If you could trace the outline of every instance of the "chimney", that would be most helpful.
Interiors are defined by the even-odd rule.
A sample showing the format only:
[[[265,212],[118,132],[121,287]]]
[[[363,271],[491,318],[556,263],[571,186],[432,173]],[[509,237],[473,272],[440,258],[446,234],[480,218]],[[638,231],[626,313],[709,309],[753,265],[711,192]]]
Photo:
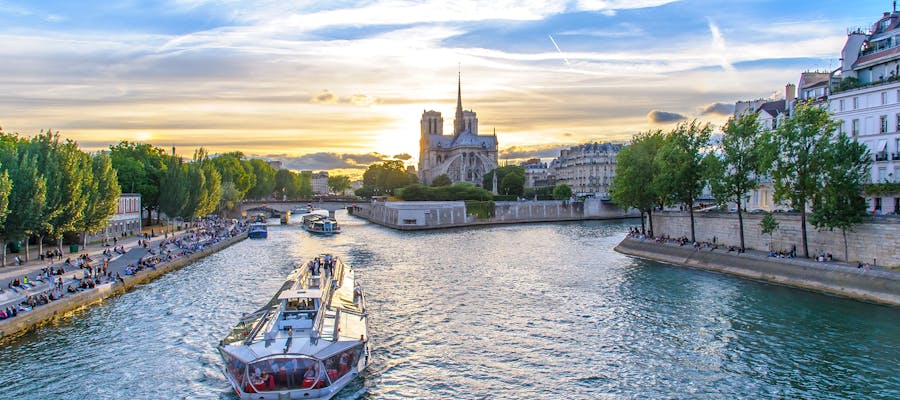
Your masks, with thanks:
[[[792,83],[790,83],[785,86],[785,105],[789,107],[796,97],[796,86]]]

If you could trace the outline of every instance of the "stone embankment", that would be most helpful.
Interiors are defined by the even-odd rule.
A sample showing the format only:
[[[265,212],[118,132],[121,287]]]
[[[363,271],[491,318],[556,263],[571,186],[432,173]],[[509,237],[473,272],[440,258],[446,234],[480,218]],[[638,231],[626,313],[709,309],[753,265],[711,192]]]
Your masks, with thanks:
[[[681,246],[670,243],[660,243],[628,237],[614,249],[623,254],[694,268],[729,274],[747,278],[832,294],[860,300],[896,306],[900,306],[900,273],[887,270],[869,270],[835,262],[817,262],[805,259],[791,259],[767,257],[765,253],[751,252],[740,254],[720,248],[715,250],[696,248],[690,245]]]
[[[226,248],[247,238],[247,234],[245,233],[214,244],[188,255],[157,265],[155,269],[146,269],[130,276],[124,276],[121,281],[99,285],[93,289],[68,295],[60,299],[36,308],[26,313],[22,313],[16,317],[0,321],[0,339],[10,336],[27,332],[45,323],[67,315],[103,300],[111,296],[124,293],[134,286],[148,282],[172,271],[179,269],[196,261]]]
[[[465,202],[461,201],[382,202],[357,204],[349,209],[350,214],[362,218],[379,225],[400,230],[425,230],[487,225],[587,220],[633,218],[640,217],[636,212],[626,212],[613,204],[599,199],[588,199],[582,202],[544,201],[494,202],[492,217],[478,217],[473,210],[468,210]]]

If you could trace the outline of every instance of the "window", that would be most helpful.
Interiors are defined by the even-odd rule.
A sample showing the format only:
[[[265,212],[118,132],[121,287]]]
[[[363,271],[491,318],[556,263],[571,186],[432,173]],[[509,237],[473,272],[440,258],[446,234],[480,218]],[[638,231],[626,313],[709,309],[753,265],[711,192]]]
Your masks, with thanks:
[[[843,112],[844,110],[844,99],[840,99],[838,106],[839,106],[838,109],[839,112]],[[900,93],[900,91],[897,92]]]
[[[853,109],[855,110],[859,108],[859,101],[858,97],[853,97]]]
[[[859,135],[859,119],[853,119],[852,122],[852,128],[851,132],[854,137]]]
[[[882,115],[881,117],[880,115],[880,133],[885,134],[883,133],[887,133],[888,129],[887,117],[886,115]]]
[[[887,104],[887,92],[881,92],[881,105],[883,105]]]

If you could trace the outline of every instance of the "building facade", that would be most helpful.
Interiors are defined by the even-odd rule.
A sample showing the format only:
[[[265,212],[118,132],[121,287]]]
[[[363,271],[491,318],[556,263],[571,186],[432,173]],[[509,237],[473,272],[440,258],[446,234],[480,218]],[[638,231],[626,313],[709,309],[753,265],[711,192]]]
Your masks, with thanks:
[[[609,198],[609,189],[615,176],[617,157],[622,145],[611,143],[588,143],[562,150],[559,157],[550,162],[548,176],[557,184],[564,183],[569,185],[576,196],[591,196],[603,198]]]
[[[479,135],[477,114],[471,110],[463,110],[461,99],[461,80],[458,84],[457,106],[451,135],[444,135],[443,130],[444,122],[440,112],[431,110],[423,112],[420,124],[420,149],[418,171],[419,180],[428,185],[437,177],[443,174],[448,175],[452,182],[468,182],[481,187],[485,174],[498,167],[498,144],[496,133],[489,135]]]
[[[312,174],[312,189],[314,194],[321,195],[328,194],[328,176],[329,176],[327,171],[321,171]]]
[[[867,32],[859,29],[849,33],[842,54],[842,67],[835,72],[836,80],[828,99],[830,110],[841,124],[840,129],[848,134],[855,140],[867,146],[873,158],[870,183],[900,182],[900,12],[886,12]],[[869,209],[873,214],[900,213],[900,192],[868,197]]]
[[[549,181],[550,171],[548,162],[543,162],[537,158],[533,158],[520,163],[519,165],[523,167],[525,174],[525,180],[524,187],[531,187],[550,186],[554,184]]]
[[[88,236],[88,241],[96,241],[114,237],[119,237],[135,235],[140,233],[142,228],[142,214],[141,195],[138,193],[121,193],[118,202],[118,206],[116,212],[110,218],[107,227],[95,234]]]

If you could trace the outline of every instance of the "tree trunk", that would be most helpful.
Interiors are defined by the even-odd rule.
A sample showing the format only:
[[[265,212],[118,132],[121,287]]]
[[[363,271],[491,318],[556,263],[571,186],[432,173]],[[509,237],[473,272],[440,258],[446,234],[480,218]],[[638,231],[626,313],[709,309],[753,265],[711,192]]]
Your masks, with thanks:
[[[802,240],[803,254],[805,258],[809,258],[807,239],[806,222],[806,215],[805,200],[801,208],[801,234]]]
[[[744,225],[743,227],[742,211],[741,206],[739,201],[737,207],[737,212],[739,224],[740,249],[740,251],[742,254],[745,250]]]
[[[61,251],[62,247],[62,236],[60,236],[57,241],[57,246]]]
[[[42,255],[43,253],[43,246],[42,248],[43,242],[43,235],[41,235],[40,234],[38,243],[39,245],[39,257],[41,253]]]
[[[86,248],[87,244],[87,232],[85,231],[81,234],[83,235],[82,246],[84,248]]]
[[[4,267],[6,266],[7,246],[7,242],[6,238],[2,238],[1,240],[0,238],[0,244],[1,242],[3,247],[2,250],[2,258],[0,258],[0,267]]]
[[[846,229],[842,229],[843,240],[844,244],[844,260],[845,262],[849,262],[848,249],[848,245]]]
[[[693,210],[693,201],[690,201],[692,202],[688,205],[689,207],[690,220],[691,232],[691,238],[692,242],[696,242],[695,233],[694,213]]]
[[[652,233],[651,237],[655,237],[655,235],[652,218],[652,207],[650,210],[649,208],[647,212],[648,216],[649,228],[651,235]]]
[[[25,241],[25,257],[23,261],[24,262],[28,262],[29,260],[29,248],[30,236],[26,236]]]

